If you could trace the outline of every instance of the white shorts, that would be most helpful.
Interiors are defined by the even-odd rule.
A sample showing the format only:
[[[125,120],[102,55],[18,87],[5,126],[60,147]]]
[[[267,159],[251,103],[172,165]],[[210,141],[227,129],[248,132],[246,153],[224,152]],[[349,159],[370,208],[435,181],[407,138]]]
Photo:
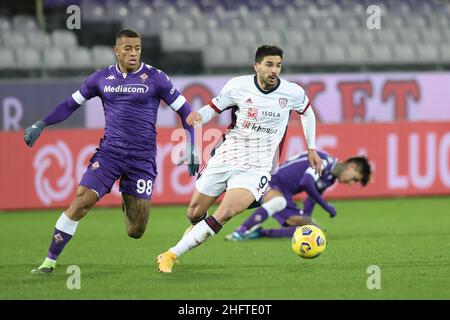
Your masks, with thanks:
[[[271,177],[269,173],[255,170],[247,170],[224,165],[220,166],[207,166],[196,181],[196,189],[201,193],[213,197],[217,197],[227,190],[238,188],[243,188],[249,190],[254,196],[256,201],[259,201],[266,191],[268,187],[268,183]]]

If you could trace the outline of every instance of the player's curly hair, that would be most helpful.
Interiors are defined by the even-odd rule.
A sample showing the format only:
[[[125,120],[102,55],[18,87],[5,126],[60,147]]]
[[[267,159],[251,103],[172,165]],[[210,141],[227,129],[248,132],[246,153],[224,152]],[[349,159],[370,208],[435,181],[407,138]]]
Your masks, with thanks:
[[[360,182],[362,186],[366,186],[367,184],[370,180],[372,172],[370,164],[367,158],[362,156],[357,156],[359,157],[353,157],[349,158],[344,162],[347,163],[355,163],[358,169],[362,176],[362,178]]]
[[[283,59],[283,50],[280,48],[276,46],[272,45],[263,45],[259,47],[258,48],[255,55],[255,62],[259,62],[259,63],[267,56],[279,56]]]

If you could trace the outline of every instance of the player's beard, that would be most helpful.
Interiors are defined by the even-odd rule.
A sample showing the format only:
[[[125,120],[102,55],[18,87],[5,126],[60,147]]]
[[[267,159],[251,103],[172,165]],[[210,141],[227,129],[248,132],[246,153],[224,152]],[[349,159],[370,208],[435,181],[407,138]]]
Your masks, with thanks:
[[[273,78],[274,82],[272,84],[271,81],[271,76],[268,76],[264,82],[266,88],[264,89],[268,90],[273,89],[271,88],[275,87],[278,82],[278,78],[276,75],[274,79]]]

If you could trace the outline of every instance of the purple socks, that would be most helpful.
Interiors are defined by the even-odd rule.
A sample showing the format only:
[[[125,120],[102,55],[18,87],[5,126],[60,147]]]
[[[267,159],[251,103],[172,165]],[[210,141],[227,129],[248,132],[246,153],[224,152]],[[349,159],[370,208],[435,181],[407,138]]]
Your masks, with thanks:
[[[53,260],[57,260],[58,257],[62,251],[65,246],[72,237],[72,235],[63,232],[55,228],[55,230],[53,236],[48,253],[47,257]]]
[[[277,229],[262,229],[260,234],[262,236],[260,237],[279,238],[288,238],[292,237],[297,227],[296,226],[292,226],[290,227],[284,227]]]
[[[261,207],[259,207],[242,225],[235,230],[237,232],[241,234],[245,233],[248,230],[254,226],[261,223],[266,220],[267,220],[269,216],[268,213],[265,208]]]

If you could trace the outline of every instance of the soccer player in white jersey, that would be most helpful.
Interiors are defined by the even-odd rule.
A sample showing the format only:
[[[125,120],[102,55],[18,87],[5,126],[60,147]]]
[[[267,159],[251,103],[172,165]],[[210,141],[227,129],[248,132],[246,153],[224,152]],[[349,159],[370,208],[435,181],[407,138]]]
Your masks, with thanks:
[[[170,273],[176,259],[186,252],[196,247],[218,233],[224,224],[234,216],[244,211],[253,203],[261,198],[267,188],[270,175],[276,164],[278,148],[285,134],[289,118],[289,114],[293,110],[301,114],[301,119],[308,150],[308,161],[320,176],[322,170],[321,159],[316,151],[315,142],[315,116],[304,90],[298,85],[279,78],[282,66],[283,50],[275,46],[263,45],[257,49],[254,64],[255,75],[235,77],[228,81],[217,97],[213,98],[210,104],[203,107],[197,112],[193,112],[185,119],[190,126],[197,126],[206,123],[226,109],[233,108],[233,122],[222,143],[199,176],[187,211],[188,217],[194,226],[176,245],[157,257],[158,271]],[[214,214],[208,217],[206,212],[218,197],[225,192],[225,196]]]

